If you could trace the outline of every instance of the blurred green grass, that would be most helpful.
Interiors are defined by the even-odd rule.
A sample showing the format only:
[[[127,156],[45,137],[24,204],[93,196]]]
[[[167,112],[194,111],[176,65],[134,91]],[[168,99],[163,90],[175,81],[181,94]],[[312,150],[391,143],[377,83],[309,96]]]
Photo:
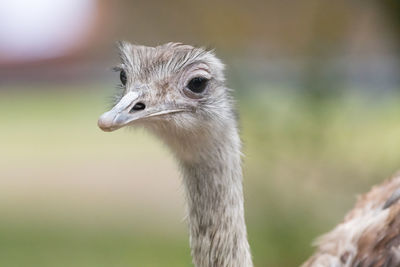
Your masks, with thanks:
[[[38,225],[26,224],[22,226],[16,227],[11,224],[3,224],[0,228],[0,266],[35,266],[39,267],[68,266],[180,266],[190,266],[190,251],[182,237],[173,237],[166,235],[144,234],[132,231],[134,234],[124,231],[102,229],[95,231],[88,229],[63,227],[59,225]]]
[[[0,266],[190,266],[190,254],[183,216],[183,198],[172,186],[169,191],[160,191],[168,184],[179,184],[176,167],[161,144],[143,133],[124,131],[107,134],[101,133],[96,126],[97,116],[107,109],[107,97],[113,93],[103,86],[90,84],[65,86],[35,85],[29,88],[11,87],[0,89],[0,117],[2,124],[0,134],[0,214]],[[311,240],[338,223],[352,206],[356,195],[393,174],[399,166],[400,154],[400,97],[395,93],[377,96],[350,90],[342,95],[316,101],[298,92],[272,86],[247,96],[240,96],[238,103],[244,147],[244,161],[246,213],[250,241],[256,266],[297,266],[311,254]],[[133,168],[132,182],[115,177],[129,174]],[[145,193],[133,188],[141,181],[147,182],[141,187]],[[152,173],[150,169],[159,169],[159,174]],[[140,195],[130,197],[130,191]],[[157,168],[152,168],[152,161]]]

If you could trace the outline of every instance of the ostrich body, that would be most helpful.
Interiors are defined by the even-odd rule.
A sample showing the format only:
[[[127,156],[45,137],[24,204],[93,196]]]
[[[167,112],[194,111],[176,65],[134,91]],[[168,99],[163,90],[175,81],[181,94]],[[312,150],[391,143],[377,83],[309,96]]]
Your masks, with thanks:
[[[318,238],[315,243],[318,247],[316,253],[301,267],[324,267],[322,266],[339,267],[400,267],[400,201],[400,173],[394,177],[385,181],[381,185],[375,186],[367,193],[358,197],[358,200],[355,206],[345,217],[344,221],[338,225],[330,232]]]
[[[142,126],[160,138],[168,145],[178,161],[182,171],[187,203],[190,240],[193,262],[198,267],[253,267],[244,218],[242,179],[240,151],[241,145],[231,96],[224,83],[223,64],[212,52],[186,45],[175,43],[170,43],[155,47],[136,46],[121,41],[119,48],[122,63],[116,67],[120,74],[123,91],[114,107],[99,118],[98,125],[103,131],[112,131],[128,125]],[[400,197],[400,176],[373,188],[370,192],[360,197],[355,207],[335,229],[317,240],[318,250],[302,267],[389,267],[400,266],[400,205],[397,201]]]

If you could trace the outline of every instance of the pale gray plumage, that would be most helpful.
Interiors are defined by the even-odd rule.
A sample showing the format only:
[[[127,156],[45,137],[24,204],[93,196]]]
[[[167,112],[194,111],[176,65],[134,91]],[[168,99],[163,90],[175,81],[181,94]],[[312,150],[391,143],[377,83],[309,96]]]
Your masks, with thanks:
[[[193,263],[199,267],[248,267],[253,266],[248,242],[244,217],[241,162],[240,153],[241,145],[231,97],[224,83],[223,64],[212,52],[182,44],[170,43],[156,47],[135,46],[122,41],[119,46],[122,63],[116,68],[126,73],[126,84],[123,92],[114,108],[100,117],[98,126],[106,131],[111,131],[127,125],[141,125],[163,140],[173,151],[181,167],[188,206],[188,219]],[[196,92],[188,89],[188,83],[197,77],[206,85],[204,91]]]

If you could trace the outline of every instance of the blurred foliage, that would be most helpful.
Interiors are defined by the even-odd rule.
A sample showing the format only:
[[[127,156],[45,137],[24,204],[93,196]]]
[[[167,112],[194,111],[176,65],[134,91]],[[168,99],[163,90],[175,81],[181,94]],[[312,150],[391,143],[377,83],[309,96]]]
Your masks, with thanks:
[[[137,231],[120,231],[116,229],[108,229],[94,230],[86,228],[74,228],[57,225],[42,225],[3,223],[0,227],[0,265],[12,267],[21,266],[37,267],[72,266],[80,267],[133,266],[189,266],[191,261],[189,248],[182,236],[177,237],[162,234],[156,235],[150,233],[144,234]]]
[[[252,242],[256,266],[296,266],[306,259],[312,250],[310,246],[312,240],[338,223],[355,202],[355,195],[369,190],[370,186],[380,182],[389,177],[397,170],[400,157],[398,150],[400,130],[397,121],[400,115],[399,98],[396,94],[380,96],[348,92],[328,99],[316,99],[301,94],[289,93],[283,89],[274,88],[264,95],[241,100],[241,105],[245,154],[246,203],[249,226],[249,235]]]
[[[311,243],[314,238],[336,225],[353,205],[355,195],[363,192],[394,173],[400,159],[400,123],[400,98],[397,94],[383,95],[361,94],[356,90],[344,90],[343,94],[314,103],[315,100],[287,88],[270,87],[253,90],[257,94],[241,95],[238,104],[241,116],[241,128],[244,145],[244,161],[246,213],[250,241],[256,266],[297,266],[312,253]],[[57,191],[44,194],[43,201],[30,207],[15,201],[19,197],[16,189],[3,184],[0,210],[3,215],[0,224],[0,266],[190,266],[190,253],[185,225],[178,217],[166,224],[169,213],[176,214],[167,202],[163,214],[149,204],[140,210],[110,206],[100,201],[95,192],[96,185],[93,179],[93,194],[89,191],[81,198],[75,194],[66,200],[79,203],[67,209],[61,202],[66,181],[60,180],[61,186]],[[0,176],[5,177],[11,173],[28,176],[33,175],[29,169],[32,164],[48,170],[60,168],[65,178],[82,175],[80,179],[101,174],[110,180],[110,193],[112,189],[113,174],[107,174],[109,169],[116,169],[118,165],[108,166],[102,163],[107,156],[123,163],[127,156],[136,173],[147,166],[145,161],[157,159],[161,162],[170,158],[167,154],[160,154],[160,146],[154,146],[154,140],[143,139],[135,133],[118,133],[103,136],[96,128],[96,118],[105,108],[106,91],[97,85],[55,87],[47,85],[28,92],[16,87],[1,91],[0,106],[2,129],[0,136],[2,151]],[[145,174],[150,198],[157,185],[155,179]],[[77,161],[96,164],[82,172],[73,163]],[[73,223],[86,218],[90,223]],[[169,183],[178,178],[164,177]],[[54,220],[55,214],[61,214],[60,221]],[[105,217],[113,223],[103,223]],[[85,203],[91,199],[95,202],[90,205]],[[96,165],[96,173],[89,170]],[[85,214],[73,211],[83,209]],[[56,189],[43,187],[43,191]],[[163,205],[162,201],[156,201],[156,205]],[[163,164],[159,168],[163,173]],[[28,202],[38,201],[34,198]]]

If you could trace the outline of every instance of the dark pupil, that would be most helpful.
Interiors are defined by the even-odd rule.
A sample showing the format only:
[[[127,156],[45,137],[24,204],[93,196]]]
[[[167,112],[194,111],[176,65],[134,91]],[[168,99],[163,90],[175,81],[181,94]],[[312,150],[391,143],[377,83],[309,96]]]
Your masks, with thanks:
[[[126,85],[127,81],[127,78],[126,73],[123,69],[120,73],[120,80],[123,85]]]
[[[200,93],[204,91],[207,85],[208,80],[204,78],[200,77],[196,77],[189,81],[187,88],[193,92],[198,93]]]

